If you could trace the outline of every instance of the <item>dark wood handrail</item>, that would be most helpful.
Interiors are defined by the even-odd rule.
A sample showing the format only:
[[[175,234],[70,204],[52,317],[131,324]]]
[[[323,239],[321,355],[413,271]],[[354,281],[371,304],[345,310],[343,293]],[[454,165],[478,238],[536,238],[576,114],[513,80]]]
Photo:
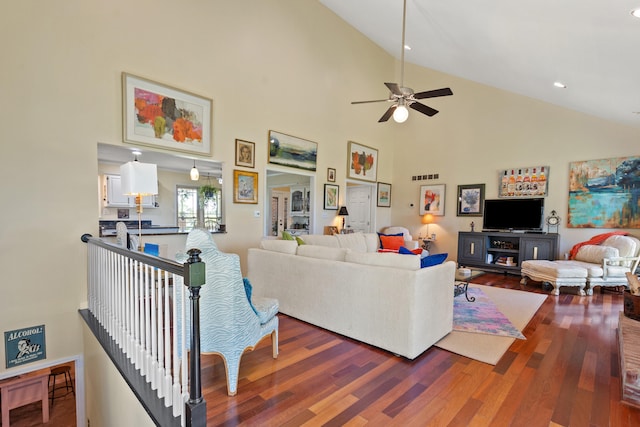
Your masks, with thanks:
[[[96,238],[89,234],[85,234],[81,236],[81,240],[86,243],[91,242],[91,243],[119,254],[144,263],[178,275],[184,275],[184,265],[175,261],[147,254],[143,252],[133,251],[124,247],[111,243],[105,241],[100,238]]]

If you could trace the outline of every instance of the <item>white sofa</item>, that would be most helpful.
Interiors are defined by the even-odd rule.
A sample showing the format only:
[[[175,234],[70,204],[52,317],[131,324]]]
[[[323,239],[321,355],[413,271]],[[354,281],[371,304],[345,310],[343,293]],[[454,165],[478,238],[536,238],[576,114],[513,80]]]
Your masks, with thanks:
[[[412,359],[418,356],[452,330],[453,314],[453,290],[455,263],[450,261],[432,267],[420,268],[420,256],[389,253],[377,253],[378,238],[376,234],[354,233],[334,236],[316,235],[303,236],[306,244],[298,246],[295,241],[279,240],[263,240],[260,248],[250,248],[248,254],[248,275],[255,296],[267,296],[278,299],[280,312],[312,324]]]

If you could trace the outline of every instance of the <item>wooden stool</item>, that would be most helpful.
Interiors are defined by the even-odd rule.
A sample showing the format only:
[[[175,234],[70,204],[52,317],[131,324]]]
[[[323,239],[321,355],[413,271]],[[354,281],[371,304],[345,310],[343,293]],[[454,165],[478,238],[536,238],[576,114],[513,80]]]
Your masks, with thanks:
[[[55,398],[55,390],[64,388],[67,392],[63,395],[58,397],[66,396],[70,388],[75,397],[75,392],[73,382],[71,376],[71,370],[70,366],[60,366],[51,369],[48,382],[48,387],[51,388],[51,397],[50,397],[52,406]],[[56,377],[59,375],[64,375],[65,380],[65,384],[60,386],[56,386]],[[51,387],[51,379],[53,379],[53,387]]]

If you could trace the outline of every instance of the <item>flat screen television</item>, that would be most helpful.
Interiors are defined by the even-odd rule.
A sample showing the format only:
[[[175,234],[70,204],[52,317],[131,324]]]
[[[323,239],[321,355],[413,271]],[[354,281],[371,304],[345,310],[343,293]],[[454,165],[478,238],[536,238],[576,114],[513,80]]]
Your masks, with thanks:
[[[544,202],[544,198],[532,198],[530,199],[493,199],[485,200],[484,206],[483,223],[483,231],[518,231],[541,232],[543,228]]]

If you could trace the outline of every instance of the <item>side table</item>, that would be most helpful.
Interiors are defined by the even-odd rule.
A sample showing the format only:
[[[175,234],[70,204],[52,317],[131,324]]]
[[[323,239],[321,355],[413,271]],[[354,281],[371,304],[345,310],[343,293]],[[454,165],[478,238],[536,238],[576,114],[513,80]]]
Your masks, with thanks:
[[[42,415],[43,423],[49,422],[48,379],[51,370],[47,368],[10,378],[0,381],[0,385],[2,421],[2,427],[9,427],[10,423],[10,410],[33,402],[42,401]]]
[[[470,275],[464,276],[456,270],[454,278],[454,298],[462,294],[464,294],[468,302],[474,302],[476,297],[468,297],[468,286],[471,280],[476,277],[484,273],[484,272],[472,270]]]

